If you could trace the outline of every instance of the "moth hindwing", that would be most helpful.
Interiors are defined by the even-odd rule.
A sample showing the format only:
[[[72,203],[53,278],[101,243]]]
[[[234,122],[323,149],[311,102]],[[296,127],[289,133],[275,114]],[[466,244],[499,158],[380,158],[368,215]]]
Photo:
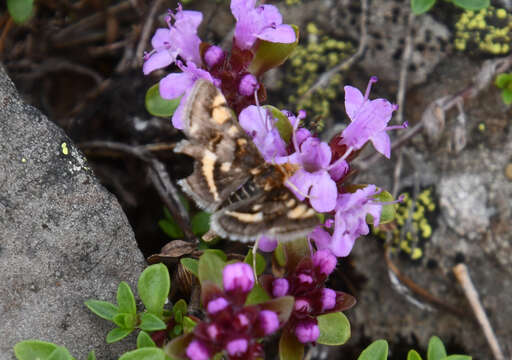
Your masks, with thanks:
[[[262,235],[274,237],[284,241],[307,235],[319,222],[317,215],[313,209],[297,200],[293,194],[284,184],[289,175],[282,166],[266,163],[252,140],[239,125],[235,115],[228,106],[222,93],[212,84],[205,80],[198,80],[190,92],[183,111],[183,130],[187,138],[179,143],[174,151],[192,156],[195,160],[193,173],[188,177],[179,181],[182,188],[200,207],[212,213],[211,222],[211,229],[221,236],[235,240],[246,241],[254,241]]]

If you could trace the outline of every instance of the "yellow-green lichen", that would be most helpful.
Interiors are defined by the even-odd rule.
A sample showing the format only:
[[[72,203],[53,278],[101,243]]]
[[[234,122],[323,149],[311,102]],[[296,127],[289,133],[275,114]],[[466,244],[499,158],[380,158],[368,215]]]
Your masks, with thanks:
[[[67,143],[65,142],[64,141],[61,145],[62,152],[64,155],[68,155],[69,154],[69,150],[67,146]]]
[[[301,3],[301,0],[286,0],[286,5],[296,5]]]
[[[421,190],[414,202],[411,196],[411,192],[402,193],[404,197],[402,202],[396,205],[395,223],[386,225],[386,231],[380,228],[374,228],[373,233],[383,240],[387,239],[389,232],[391,235],[391,240],[389,244],[393,252],[398,252],[405,255],[412,260],[420,260],[423,256],[424,243],[431,238],[435,221],[435,213],[437,206],[433,188],[428,188]]]
[[[338,100],[343,102],[343,93],[340,89],[342,84],[342,78],[340,74],[333,75],[327,87],[317,90],[310,98],[303,98],[304,94],[311,88],[321,74],[337,65],[354,52],[354,46],[350,43],[325,36],[316,24],[310,22],[306,27],[305,35],[284,70],[283,92],[287,93],[287,104],[278,105],[295,111],[302,109],[308,112],[308,127],[316,127],[316,131],[321,131],[324,125],[322,119],[330,115],[330,103]]]
[[[462,13],[456,24],[455,45],[456,49],[460,51],[468,51],[496,55],[504,55],[509,53],[512,45],[512,15],[505,10],[500,8],[489,7],[478,11],[466,11]]]

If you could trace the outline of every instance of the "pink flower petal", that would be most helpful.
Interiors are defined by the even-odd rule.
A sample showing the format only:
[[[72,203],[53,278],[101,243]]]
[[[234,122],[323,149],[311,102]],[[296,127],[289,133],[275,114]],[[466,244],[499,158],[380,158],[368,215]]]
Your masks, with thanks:
[[[336,183],[334,182],[326,171],[322,171],[319,175],[315,176],[315,180],[310,192],[310,202],[312,206],[316,211],[321,212],[328,212],[333,211],[336,205],[337,191]]]

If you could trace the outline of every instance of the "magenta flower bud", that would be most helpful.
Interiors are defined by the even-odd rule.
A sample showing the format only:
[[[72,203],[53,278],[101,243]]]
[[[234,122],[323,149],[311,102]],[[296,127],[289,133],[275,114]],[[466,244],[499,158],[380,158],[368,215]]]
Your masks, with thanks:
[[[337,262],[336,258],[330,251],[325,249],[326,250],[320,250],[315,253],[312,258],[314,266],[318,268],[321,273],[327,276],[330,275],[336,266]]]
[[[189,344],[186,349],[186,354],[189,359],[194,360],[207,360],[211,357],[207,348],[204,344],[197,340],[192,340]]]
[[[244,95],[245,96],[249,96],[253,95],[255,91],[259,88],[259,84],[258,81],[254,75],[250,74],[245,74],[240,81],[238,90],[240,94]]]
[[[279,319],[277,315],[274,311],[266,310],[262,310],[259,314],[259,322],[260,326],[263,331],[264,335],[267,335],[272,333],[276,331],[279,327]]]
[[[236,319],[241,327],[245,327],[249,325],[249,320],[247,316],[245,314],[241,313],[236,316]]]
[[[244,354],[247,351],[248,347],[248,341],[245,339],[242,338],[238,339],[232,340],[227,343],[226,349],[227,351],[230,356],[240,356]]]
[[[298,279],[302,285],[306,284],[308,285],[313,283],[313,279],[310,275],[304,274],[300,274],[298,275]]]
[[[228,302],[225,298],[221,297],[215,299],[208,302],[207,306],[207,310],[209,314],[214,314],[224,309],[228,306]]]
[[[225,291],[233,291],[237,290],[243,292],[249,292],[253,288],[254,284],[254,276],[252,268],[248,264],[244,263],[227,264],[223,270],[223,285]]]
[[[334,290],[327,288],[323,288],[322,291],[321,299],[322,305],[322,311],[330,310],[334,308],[336,304],[336,293]]]
[[[296,300],[294,306],[294,310],[301,313],[309,313],[311,309],[311,307],[309,301],[305,299],[299,299],[301,298],[297,299]]]
[[[204,59],[207,66],[210,68],[214,67],[214,66],[219,64],[224,61],[225,57],[225,52],[220,47],[216,46],[210,46],[206,51],[204,55]]]
[[[215,341],[216,340],[218,335],[219,335],[219,331],[218,327],[214,324],[212,324],[208,326],[207,329],[208,336],[209,336],[211,340]]]
[[[306,319],[297,325],[295,330],[295,334],[298,340],[303,343],[313,342],[317,340],[320,334],[320,331],[318,326],[316,320],[310,319]]]
[[[272,286],[272,293],[273,297],[280,297],[285,296],[288,292],[289,288],[289,284],[287,280],[287,279],[282,278],[278,278],[273,281]]]

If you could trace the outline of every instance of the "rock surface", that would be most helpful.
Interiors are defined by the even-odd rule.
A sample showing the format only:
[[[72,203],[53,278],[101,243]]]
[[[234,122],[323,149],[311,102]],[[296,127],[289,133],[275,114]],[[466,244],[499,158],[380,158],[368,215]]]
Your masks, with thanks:
[[[82,303],[89,298],[114,301],[117,286],[123,279],[133,287],[144,266],[144,260],[137,247],[132,231],[122,210],[114,196],[101,186],[88,168],[84,158],[63,132],[36,109],[23,103],[4,69],[0,66],[0,284],[0,335],[0,360],[14,359],[12,348],[17,342],[28,339],[37,339],[53,342],[67,347],[73,356],[83,359],[91,348],[95,350],[98,359],[116,359],[122,352],[133,348],[133,343],[126,341],[107,347],[104,337],[113,326],[92,314]]]

